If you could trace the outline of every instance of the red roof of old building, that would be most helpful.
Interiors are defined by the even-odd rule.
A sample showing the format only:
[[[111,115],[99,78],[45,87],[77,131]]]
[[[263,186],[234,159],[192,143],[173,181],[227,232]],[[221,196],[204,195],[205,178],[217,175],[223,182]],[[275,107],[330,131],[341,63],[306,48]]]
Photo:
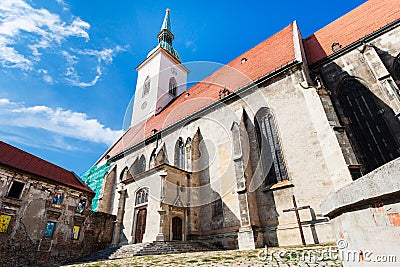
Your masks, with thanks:
[[[32,174],[37,175],[41,177],[52,181],[58,183],[78,189],[93,193],[93,191],[86,187],[73,172],[69,171],[51,163],[33,155],[15,147],[1,141],[0,142],[0,164],[6,165],[6,166]]]
[[[370,0],[363,4],[316,32],[304,40],[304,44],[309,64],[312,64],[328,56],[333,54],[332,49],[332,43],[338,43],[341,45],[342,49],[349,45],[366,36],[386,26],[400,18],[400,0]]]
[[[130,147],[138,143],[153,134],[152,129],[159,131],[177,122],[211,104],[219,100],[219,96],[220,90],[226,88],[232,92],[239,89],[294,61],[295,60],[294,37],[294,31],[298,34],[292,23],[282,30],[219,69],[212,74],[183,93],[162,111],[158,114],[142,122],[135,125],[128,130],[121,139],[114,144],[106,154],[112,157]],[[242,62],[243,57],[246,61]]]

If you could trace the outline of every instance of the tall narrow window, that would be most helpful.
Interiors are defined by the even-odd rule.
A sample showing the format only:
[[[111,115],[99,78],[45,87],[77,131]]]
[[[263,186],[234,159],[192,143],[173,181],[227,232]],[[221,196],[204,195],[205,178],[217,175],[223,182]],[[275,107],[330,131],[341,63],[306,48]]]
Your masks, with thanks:
[[[120,176],[120,181],[124,181],[126,178],[127,180],[128,168],[129,167],[125,167],[121,173]]]
[[[138,173],[141,173],[145,171],[146,169],[146,160],[144,156],[145,155],[141,155],[140,159],[139,157],[138,166]]]
[[[185,148],[186,165],[185,163],[186,170],[190,171],[192,167],[192,142],[191,138],[187,138]]]
[[[175,148],[175,166],[181,169],[185,169],[185,146],[183,141],[182,138],[179,138],[176,143]]]
[[[149,164],[149,169],[151,169],[155,167],[156,157],[156,150],[154,149],[150,157]]]
[[[150,78],[151,77],[147,76],[144,83],[143,88],[143,90],[142,97],[146,96],[149,93],[150,89]]]
[[[177,93],[177,83],[175,78],[173,77],[171,77],[169,81],[169,94],[175,97],[176,97]]]
[[[148,188],[143,188],[138,191],[137,190],[136,197],[136,201],[135,205],[139,205],[144,204],[148,202]]]
[[[398,120],[393,120],[395,117],[390,108],[377,97],[364,85],[358,80],[354,78],[346,78],[340,85],[337,92],[337,96],[341,107],[347,120],[342,120],[345,126],[358,157],[362,163],[366,173],[400,156],[400,147],[393,135],[395,128],[400,129]],[[387,122],[392,119],[390,128]]]
[[[273,115],[268,108],[262,108],[256,115],[255,124],[259,148],[261,164],[262,164],[265,177],[266,184],[268,185],[287,180],[287,176],[283,158],[279,139],[277,134],[277,130],[274,119]]]

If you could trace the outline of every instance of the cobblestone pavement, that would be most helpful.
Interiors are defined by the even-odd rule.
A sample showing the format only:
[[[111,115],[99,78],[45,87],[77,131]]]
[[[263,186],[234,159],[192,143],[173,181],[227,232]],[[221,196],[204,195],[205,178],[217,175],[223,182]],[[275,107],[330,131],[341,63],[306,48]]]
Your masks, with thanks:
[[[110,267],[127,266],[133,267],[150,266],[222,266],[269,266],[273,267],[302,266],[312,267],[317,266],[342,266],[336,252],[337,247],[321,246],[316,247],[303,247],[259,249],[247,251],[232,250],[205,252],[199,252],[175,254],[144,256],[137,256],[121,259],[101,261],[72,265],[64,265],[77,267],[90,266],[95,267],[106,266]]]

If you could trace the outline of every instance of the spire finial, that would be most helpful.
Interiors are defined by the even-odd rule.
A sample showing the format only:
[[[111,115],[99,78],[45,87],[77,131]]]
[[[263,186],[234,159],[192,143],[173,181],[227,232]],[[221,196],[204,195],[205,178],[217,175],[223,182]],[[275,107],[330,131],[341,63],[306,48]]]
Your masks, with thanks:
[[[167,7],[165,15],[161,29],[161,31],[166,30],[170,31],[171,33],[171,28],[170,13],[170,9],[168,8]]]

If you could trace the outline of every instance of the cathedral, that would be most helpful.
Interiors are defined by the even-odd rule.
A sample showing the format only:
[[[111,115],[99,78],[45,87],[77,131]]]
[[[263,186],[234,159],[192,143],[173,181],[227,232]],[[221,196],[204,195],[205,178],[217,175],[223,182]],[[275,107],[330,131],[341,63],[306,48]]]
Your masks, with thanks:
[[[185,66],[181,57],[173,46],[174,36],[171,23],[171,12],[167,10],[158,36],[158,44],[148,54],[136,69],[138,73],[130,127],[118,141],[110,147],[98,161],[96,166],[107,166],[107,171],[101,179],[101,190],[97,197],[98,210],[116,215],[113,239],[113,246],[154,241],[195,240],[207,242],[222,248],[253,249],[257,247],[328,243],[336,241],[329,219],[321,213],[320,204],[332,193],[400,156],[400,2],[391,0],[370,0],[304,39],[296,21],[220,68],[205,79],[191,86],[187,79],[191,66]]]

